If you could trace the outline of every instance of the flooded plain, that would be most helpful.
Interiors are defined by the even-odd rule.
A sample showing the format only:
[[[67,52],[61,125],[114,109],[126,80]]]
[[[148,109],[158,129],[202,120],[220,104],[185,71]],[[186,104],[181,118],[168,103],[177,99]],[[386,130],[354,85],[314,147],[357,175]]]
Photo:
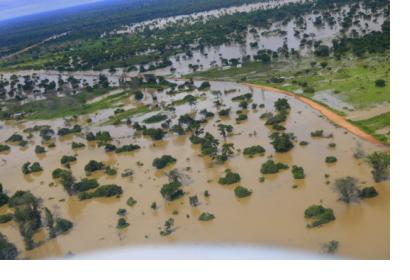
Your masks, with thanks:
[[[352,155],[359,149],[368,154],[383,147],[366,142],[341,128],[335,126],[313,109],[293,97],[227,82],[211,82],[211,89],[178,94],[171,96],[163,92],[146,92],[142,103],[151,104],[154,96],[161,109],[171,101],[179,100],[189,93],[198,97],[196,105],[183,104],[175,106],[176,112],[161,110],[175,124],[177,116],[188,113],[199,116],[199,111],[206,109],[216,114],[203,127],[222,141],[217,129],[218,123],[234,125],[234,133],[225,140],[239,149],[233,157],[223,164],[214,163],[207,157],[200,156],[200,146],[191,144],[188,135],[178,136],[170,133],[161,141],[153,141],[135,133],[133,127],[125,125],[100,125],[113,114],[114,109],[102,110],[96,114],[80,116],[78,121],[83,127],[83,133],[56,138],[56,148],[47,148],[47,154],[39,156],[35,154],[34,147],[42,141],[36,133],[26,149],[13,145],[8,153],[0,153],[0,181],[9,195],[18,190],[29,190],[36,196],[42,198],[42,205],[47,207],[58,216],[71,220],[75,224],[71,231],[52,240],[48,240],[45,228],[36,233],[35,241],[43,243],[32,251],[25,251],[23,241],[14,222],[0,224],[0,231],[20,249],[20,258],[59,258],[66,255],[132,245],[221,243],[226,244],[250,244],[273,247],[277,246],[319,252],[323,243],[336,239],[340,243],[337,255],[344,258],[375,259],[389,259],[389,212],[390,190],[388,182],[374,184],[370,169],[363,159],[357,159]],[[70,166],[76,179],[85,177],[84,166],[92,159],[106,163],[118,169],[117,175],[111,176],[98,172],[92,175],[101,185],[114,183],[122,186],[124,193],[120,198],[97,198],[81,201],[75,196],[69,196],[60,184],[52,179],[51,172],[60,166],[61,156],[77,154],[77,161]],[[272,131],[260,117],[264,112],[274,112],[274,102],[279,98],[287,98],[292,109],[284,125],[288,131],[296,136],[297,142],[308,141],[307,147],[296,144],[290,152],[280,154],[274,151],[269,137]],[[376,197],[349,204],[342,203],[332,188],[334,180],[346,176],[357,178],[362,186],[374,186],[380,194]],[[138,144],[142,149],[128,153],[106,153],[103,148],[85,140],[85,132],[109,130],[115,145]],[[162,185],[168,182],[166,173],[175,168],[188,179],[183,187],[186,195],[172,202],[165,201],[159,192]],[[304,217],[304,210],[313,203],[334,209],[336,220],[317,228],[306,228],[308,221]],[[260,166],[270,157],[276,162],[301,166],[305,169],[306,178],[302,180],[293,179],[290,169],[268,176],[261,180]],[[14,133],[35,125],[47,124],[55,128],[66,126],[63,119],[16,123],[0,123],[0,144]],[[264,104],[266,108],[248,109],[248,119],[236,125],[234,112],[239,109],[237,102],[233,102],[231,98],[248,92],[252,92],[254,104]],[[227,167],[242,176],[240,183],[227,186],[219,185],[218,181]],[[224,105],[233,109],[230,117],[218,117],[215,105],[215,91],[221,91]],[[152,166],[152,160],[165,154],[170,155],[178,159],[174,165],[158,170]],[[27,175],[22,175],[21,166],[27,161],[39,161],[44,172]],[[245,147],[260,145],[266,149],[264,156],[246,157],[241,152]],[[176,230],[166,237],[160,235],[159,229],[169,217],[174,218]],[[119,207],[128,210],[126,218],[130,226],[121,230],[116,228]],[[238,184],[252,190],[252,195],[238,200],[233,191]],[[312,138],[309,133],[322,128],[326,134],[333,134],[332,138]],[[203,211],[215,214],[215,219],[207,222],[198,221],[198,217]],[[71,141],[82,142],[87,146],[75,151],[71,150]],[[198,195],[199,207],[190,207],[189,196]],[[132,117],[132,121],[142,122],[150,114],[140,114]],[[133,100],[125,100],[126,108],[138,107],[140,103]],[[325,163],[326,156],[335,156],[339,160],[334,164]],[[127,169],[132,169],[135,173],[130,177],[122,177],[121,173]],[[138,202],[133,207],[127,206],[126,201],[131,196]],[[99,121],[92,124],[85,122],[89,117]],[[155,201],[159,207],[156,211],[149,207]],[[0,210],[0,214],[10,212],[4,205]],[[336,148],[329,148],[328,143],[336,143]],[[205,191],[209,191],[210,197],[203,196]]]

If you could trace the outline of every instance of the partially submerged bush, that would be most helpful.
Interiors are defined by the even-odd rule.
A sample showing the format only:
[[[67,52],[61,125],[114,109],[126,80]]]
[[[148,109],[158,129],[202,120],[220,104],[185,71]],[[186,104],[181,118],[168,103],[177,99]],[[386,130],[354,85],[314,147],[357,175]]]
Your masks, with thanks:
[[[74,156],[69,155],[65,155],[60,159],[60,163],[64,165],[75,161],[78,159]]]
[[[117,223],[117,226],[115,226],[119,229],[123,229],[129,226],[129,224],[126,220],[126,219],[122,217],[120,218],[119,219]]]
[[[9,214],[6,214],[0,215],[0,224],[3,224],[8,222],[12,220],[13,218],[13,214],[7,213]]]
[[[232,184],[239,182],[241,179],[240,175],[237,173],[232,172],[230,169],[226,169],[224,173],[225,173],[225,176],[219,178],[218,183],[223,185]]]
[[[357,186],[357,182],[358,183],[356,179],[351,177],[344,177],[346,178],[341,178],[336,180],[334,186],[335,191],[339,194],[339,200],[348,203],[355,201],[358,201],[360,198],[360,190]]]
[[[237,186],[234,190],[234,192],[236,196],[236,197],[241,198],[247,197],[251,195],[252,193],[253,192],[248,189],[242,186]]]
[[[377,196],[378,194],[378,193],[374,187],[366,187],[361,190],[360,191],[360,197],[361,199],[368,198],[372,198]]]
[[[167,201],[172,201],[181,197],[184,193],[182,189],[182,184],[178,181],[174,181],[163,185],[160,191],[160,192],[164,199],[169,200]]]
[[[33,173],[43,171],[43,170],[39,162],[35,162],[31,164],[30,162],[25,162],[27,163],[23,164],[22,169],[23,174],[27,175]]]
[[[117,148],[115,152],[117,153],[130,152],[140,149],[140,146],[135,144],[127,144],[129,145],[124,145],[118,148]]]
[[[85,144],[78,142],[72,142],[71,148],[74,149],[79,149],[85,147]]]
[[[390,165],[390,155],[383,152],[374,152],[367,157],[367,161],[371,166],[373,168],[372,173],[375,182],[380,182],[388,179],[389,177]]]
[[[135,205],[137,202],[133,197],[129,197],[126,203],[127,205],[131,207]]]
[[[1,233],[0,234],[0,260],[14,260],[18,256],[18,252],[17,248],[14,244],[9,242],[6,236]]]
[[[158,128],[148,128],[143,130],[143,135],[148,136],[153,140],[162,140],[166,133],[162,129]]]
[[[209,221],[214,219],[216,217],[212,214],[207,212],[203,212],[199,217],[198,219],[201,221]]]
[[[99,197],[107,197],[118,196],[122,194],[123,192],[122,187],[115,184],[111,184],[109,185],[103,185],[97,188],[95,191],[91,192],[84,192],[79,194],[79,199],[82,200],[94,198]]]
[[[16,133],[12,135],[5,141],[7,142],[16,143],[24,140],[23,136],[19,134]]]
[[[281,153],[286,152],[292,149],[294,146],[292,142],[293,135],[286,133],[281,133],[275,132],[270,136],[273,141],[271,143],[273,146],[276,152],[280,152]]]
[[[8,150],[10,150],[10,146],[2,144],[0,144],[0,152],[10,151]]]
[[[292,165],[292,172],[294,179],[304,179],[305,177],[304,171],[303,167],[298,166],[294,165],[293,167]]]
[[[161,114],[156,114],[158,115],[154,115],[143,120],[144,123],[149,124],[154,123],[161,122],[167,119],[167,115]]]
[[[65,128],[60,128],[57,133],[60,136],[64,136],[70,134],[77,133],[81,132],[82,129],[80,125],[77,124],[72,127],[73,128],[69,128],[63,127]]]
[[[305,218],[311,218],[313,219],[312,223],[308,224],[307,227],[310,228],[320,226],[323,224],[325,224],[335,220],[335,216],[333,210],[330,208],[324,208],[323,206],[319,205],[312,205],[306,209],[304,213]]]
[[[84,178],[80,181],[73,184],[72,188],[74,192],[82,192],[97,188],[99,185],[97,180],[95,179],[90,179]]]
[[[73,226],[73,223],[70,221],[66,219],[60,218],[56,218],[56,225],[55,227],[57,232],[61,233],[65,233],[69,231]]]
[[[45,148],[43,146],[37,145],[35,148],[35,153],[38,154],[42,154],[46,152]]]
[[[330,164],[331,163],[335,163],[337,162],[337,158],[333,156],[328,156],[325,158],[325,162]]]
[[[155,158],[153,161],[152,165],[158,169],[161,169],[166,167],[166,166],[176,162],[177,160],[173,157],[169,155],[164,155],[159,158]]]
[[[265,153],[266,149],[259,145],[257,145],[255,146],[246,147],[243,152],[244,155],[249,156],[253,156],[257,154],[261,154]]]
[[[93,171],[103,170],[105,168],[105,164],[101,162],[98,162],[94,160],[90,160],[88,164],[85,165],[84,170],[88,173],[95,172]]]
[[[288,165],[281,163],[280,162],[276,164],[273,160],[269,160],[262,164],[260,171],[263,174],[271,174],[279,172],[282,169],[287,169],[289,168]]]

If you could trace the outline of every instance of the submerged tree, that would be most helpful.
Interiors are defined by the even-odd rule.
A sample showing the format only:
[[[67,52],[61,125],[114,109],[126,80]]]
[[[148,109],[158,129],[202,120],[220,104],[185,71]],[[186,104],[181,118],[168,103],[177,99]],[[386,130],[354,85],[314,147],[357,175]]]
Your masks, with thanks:
[[[389,154],[388,154],[381,152],[375,152],[373,153],[367,157],[367,162],[373,167],[372,174],[375,181],[376,182],[380,182],[388,179],[389,178],[390,158]]]

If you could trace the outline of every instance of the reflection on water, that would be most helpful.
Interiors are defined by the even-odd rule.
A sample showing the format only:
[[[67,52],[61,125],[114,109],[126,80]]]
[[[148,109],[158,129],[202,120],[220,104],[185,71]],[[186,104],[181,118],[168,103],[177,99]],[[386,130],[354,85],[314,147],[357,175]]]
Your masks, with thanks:
[[[34,146],[42,141],[36,133],[27,150],[23,151],[16,146],[11,146],[11,152],[0,155],[5,164],[0,168],[0,180],[9,194],[19,190],[29,190],[42,199],[42,205],[75,222],[72,231],[51,241],[46,240],[47,235],[41,232],[36,235],[36,240],[44,243],[33,251],[25,252],[21,237],[14,223],[0,225],[0,229],[22,252],[22,257],[33,258],[46,258],[66,255],[70,252],[76,254],[104,248],[133,245],[215,242],[242,243],[282,246],[318,252],[322,244],[331,240],[340,241],[339,255],[345,257],[356,258],[389,259],[389,182],[374,184],[368,165],[362,160],[353,159],[353,154],[359,144],[366,153],[380,149],[375,145],[365,142],[341,128],[337,128],[306,105],[287,95],[292,110],[286,122],[287,130],[295,134],[299,141],[309,141],[309,146],[298,146],[284,154],[275,154],[268,137],[272,132],[259,117],[262,113],[273,110],[273,102],[283,95],[226,82],[212,82],[211,91],[236,89],[236,92],[222,94],[223,103],[235,112],[239,105],[230,98],[252,91],[254,103],[266,105],[265,109],[250,109],[247,121],[235,125],[235,115],[221,121],[234,126],[234,135],[227,138],[228,143],[233,143],[238,150],[253,145],[262,145],[266,150],[265,155],[246,159],[240,152],[224,164],[211,163],[209,159],[201,156],[197,145],[192,145],[186,136],[168,135],[163,141],[155,142],[141,136],[133,137],[133,129],[127,125],[98,127],[84,121],[88,116],[81,117],[79,121],[89,131],[108,130],[118,144],[136,143],[141,146],[141,150],[126,154],[104,153],[103,148],[89,145],[75,152],[71,148],[71,141],[85,142],[83,135],[76,135],[56,141],[57,148],[49,149],[43,158],[38,158],[34,152]],[[84,166],[91,159],[105,162],[117,168],[120,175],[125,169],[133,169],[132,179],[98,173],[93,175],[102,184],[119,184],[125,191],[121,198],[101,198],[84,201],[69,196],[51,177],[52,170],[60,166],[60,157],[74,153],[78,154],[78,161],[70,168],[77,179],[85,177]],[[167,153],[178,159],[173,167],[190,177],[191,183],[184,185],[185,197],[172,202],[165,202],[158,191],[167,180],[163,172],[158,172],[152,165],[152,160]],[[374,185],[380,194],[375,198],[348,205],[338,201],[336,194],[326,182],[345,176],[358,177],[362,185]],[[320,228],[308,229],[303,214],[304,210],[313,203],[320,203],[335,210],[336,220]],[[294,180],[289,170],[270,176],[261,182],[260,166],[270,155],[274,161],[303,166],[306,174],[306,180]],[[225,187],[216,183],[227,167],[241,174],[242,180],[239,184],[253,190],[253,195],[245,199],[237,199],[233,192],[233,186]],[[187,104],[176,106],[176,115],[207,109],[215,113],[214,96],[210,91],[193,91],[193,95],[205,94],[205,98],[198,101],[194,108]],[[25,161],[40,161],[44,171],[34,176],[22,176],[21,167]],[[0,142],[4,142],[14,131],[22,132],[23,126],[10,122],[1,124]],[[130,224],[126,231],[116,229],[118,208],[128,209],[127,220]],[[160,236],[159,229],[169,217],[174,218],[177,230],[167,237]],[[64,126],[64,120],[26,122],[24,128],[47,123],[55,128]],[[334,135],[334,139],[312,139],[309,132],[319,129]],[[157,94],[159,100],[166,102],[182,98],[186,93],[170,96],[163,92]],[[217,116],[205,125],[205,130],[217,136]],[[197,221],[202,212],[212,212],[216,218],[210,223]],[[196,210],[190,206],[188,196],[198,195],[200,203]],[[338,162],[334,165],[327,165],[324,160],[329,155],[337,156]],[[131,208],[125,203],[129,197],[136,199],[138,203]],[[132,119],[141,123],[147,115],[136,115]],[[329,142],[337,143],[335,149],[328,149]],[[153,211],[150,206],[155,201],[159,208]],[[206,189],[211,194],[207,199],[203,194]],[[1,207],[0,214],[7,212],[6,207]]]

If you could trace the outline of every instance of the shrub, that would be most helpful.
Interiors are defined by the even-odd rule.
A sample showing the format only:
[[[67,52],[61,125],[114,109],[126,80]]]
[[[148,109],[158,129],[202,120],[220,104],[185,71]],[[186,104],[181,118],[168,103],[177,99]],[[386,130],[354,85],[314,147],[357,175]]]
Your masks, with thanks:
[[[286,98],[279,98],[276,102],[275,100],[274,106],[276,110],[280,111],[284,111],[290,109],[290,106]]]
[[[170,234],[174,231],[173,227],[174,223],[174,219],[173,218],[169,218],[164,224],[164,228],[160,230],[160,235],[162,236],[166,236]]]
[[[271,137],[273,141],[271,143],[273,146],[276,152],[280,152],[281,153],[286,152],[292,149],[294,146],[291,140],[292,139],[292,135],[287,133],[280,133],[276,132],[272,134]]]
[[[218,115],[221,116],[229,116],[231,109],[232,108],[226,108],[228,109],[223,109],[218,112]]]
[[[64,169],[58,168],[54,170],[53,169],[52,175],[53,179],[61,178],[65,175],[67,175],[67,173],[72,173],[69,171]]]
[[[248,119],[248,116],[245,114],[239,114],[237,118],[235,120],[238,122],[243,121]]]
[[[382,79],[377,79],[379,80],[375,80],[375,86],[378,87],[385,87],[386,85],[386,81]]]
[[[95,179],[89,179],[85,178],[80,181],[73,184],[72,188],[74,192],[82,192],[97,188],[99,185],[97,180]]]
[[[144,123],[149,124],[154,123],[161,122],[167,119],[167,115],[161,114],[156,114],[158,115],[154,115],[143,120]]]
[[[304,171],[303,167],[298,166],[294,165],[293,167],[292,165],[292,170],[293,178],[296,179],[304,179],[305,177]]]
[[[7,204],[9,200],[9,198],[7,194],[1,191],[0,192],[0,207]],[[1,187],[1,183],[0,185]]]
[[[72,142],[71,148],[74,149],[79,149],[85,147],[85,144],[78,142]]]
[[[202,82],[198,89],[200,90],[204,90],[209,89],[211,85],[210,84],[208,81],[203,81],[205,82]]]
[[[380,182],[389,178],[390,160],[390,155],[382,152],[375,152],[373,153],[367,157],[367,161],[371,166],[373,168],[372,173],[375,182]]]
[[[128,227],[129,225],[129,223],[125,220],[126,219],[122,217],[121,219],[120,217],[117,223],[117,226],[115,226],[119,229],[122,229]]]
[[[137,202],[133,197],[129,197],[126,203],[127,205],[131,207],[135,205]]]
[[[159,128],[148,128],[143,131],[143,135],[149,136],[152,140],[162,140],[166,133],[161,129]]]
[[[39,145],[38,144],[35,148],[35,153],[37,154],[41,154],[46,152],[45,148]]]
[[[110,166],[107,166],[105,170],[105,174],[109,176],[113,176],[117,174],[117,169],[114,168]]]
[[[89,141],[94,141],[96,140],[96,136],[91,132],[90,132],[86,134],[86,140]]]
[[[12,135],[6,140],[6,142],[10,142],[14,143],[19,142],[24,140],[23,136],[19,134],[16,133]]]
[[[88,164],[85,165],[84,170],[89,173],[100,170],[104,169],[105,167],[104,163],[95,161],[96,160],[90,160]]]
[[[311,137],[324,137],[324,131],[322,130],[318,130],[311,132]]]
[[[198,219],[201,221],[209,221],[214,219],[216,217],[212,214],[207,212],[205,212],[201,214]]]
[[[106,143],[112,141],[112,138],[109,132],[107,131],[98,131],[95,136],[95,137],[94,141],[95,140],[100,143]]]
[[[70,134],[77,133],[81,132],[82,129],[80,125],[77,124],[75,125],[71,128],[60,128],[57,133],[60,136],[64,136]]]
[[[172,201],[179,198],[180,197],[184,194],[183,190],[181,189],[182,185],[181,183],[177,181],[174,181],[163,185],[160,191],[160,192],[164,199],[169,200],[167,201]]]
[[[358,187],[357,186],[357,180],[351,177],[344,177],[346,178],[341,178],[336,180],[334,186],[335,191],[339,194],[339,200],[348,203],[355,201],[357,201],[360,197],[360,191]]]
[[[234,192],[236,196],[236,197],[241,198],[247,197],[251,195],[252,193],[252,191],[251,191],[246,188],[241,186],[237,186],[234,190]]]
[[[323,244],[322,247],[323,252],[329,254],[334,254],[337,250],[339,246],[339,241],[338,241],[333,240]]]
[[[225,176],[220,178],[219,177],[218,183],[223,185],[232,184],[239,182],[241,179],[240,175],[237,173],[232,172],[230,169],[226,169],[225,172]]]
[[[8,150],[10,150],[10,146],[2,144],[0,144],[0,152],[10,151]]]
[[[161,169],[167,166],[168,165],[175,163],[177,160],[173,157],[169,155],[164,155],[159,158],[155,158],[153,161],[152,165],[158,169]]]
[[[266,150],[261,146],[259,145],[254,146],[248,147],[244,149],[243,154],[249,156],[254,156],[256,154],[261,154],[265,153]]]
[[[115,145],[107,143],[108,144],[105,144],[104,148],[105,152],[111,152],[116,151],[117,147]]]
[[[309,143],[310,142],[304,141],[300,141],[299,145],[302,146],[307,146]]]
[[[4,215],[0,215],[0,224],[6,223],[12,220],[13,219],[13,215],[11,214],[2,214]]]
[[[65,155],[60,159],[60,163],[64,165],[69,163],[72,162],[76,161],[78,159],[74,156],[69,156]]]
[[[307,208],[304,213],[305,218],[311,218],[313,219],[312,223],[308,224],[307,227],[310,228],[320,226],[320,225],[328,223],[334,220],[335,220],[335,216],[333,210],[329,208],[324,208],[323,206],[319,205],[312,205]]]
[[[377,196],[378,194],[378,193],[374,187],[366,187],[361,190],[360,191],[360,198],[364,199],[365,198],[372,198]]]
[[[325,162],[330,164],[331,163],[335,163],[337,162],[337,158],[333,156],[328,156],[325,158]]]
[[[135,100],[139,100],[138,101],[143,99],[144,95],[142,91],[138,90],[134,93],[134,96]]]
[[[274,164],[276,163],[272,160],[269,160],[262,164],[260,171],[263,174],[271,174],[279,172],[282,169],[288,169],[288,165],[281,163]]]
[[[43,171],[42,167],[41,166],[38,162],[35,162],[31,164],[30,162],[25,162],[27,163],[23,164],[22,169],[23,174],[27,175],[33,173]]]
[[[82,200],[99,197],[109,197],[118,196],[122,194],[123,192],[122,187],[114,184],[109,184],[111,185],[105,185],[98,187],[95,191],[91,192],[84,192],[79,194],[79,199]]]
[[[70,221],[66,219],[60,218],[56,218],[56,225],[55,227],[57,232],[61,233],[65,233],[70,230],[73,226],[73,223]]]
[[[6,236],[1,233],[0,234],[0,260],[13,260],[17,258],[18,252],[17,248],[14,244],[9,242],[6,237]]]
[[[336,147],[336,143],[329,143],[328,146],[330,148],[335,148]]]
[[[128,152],[134,151],[141,148],[139,147],[141,146],[134,144],[130,144],[122,146],[118,148],[117,148],[115,152],[117,153]]]

